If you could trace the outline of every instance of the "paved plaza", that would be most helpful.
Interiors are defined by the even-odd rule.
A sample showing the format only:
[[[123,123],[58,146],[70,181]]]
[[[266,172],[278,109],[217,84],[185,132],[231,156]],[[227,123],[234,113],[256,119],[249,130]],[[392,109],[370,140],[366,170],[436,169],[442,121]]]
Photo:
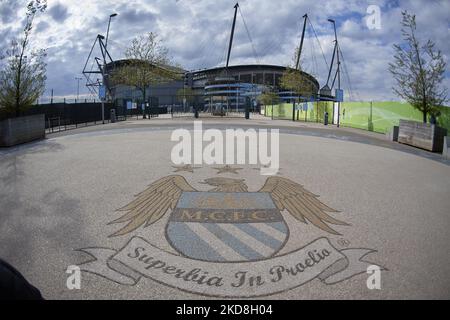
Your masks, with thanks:
[[[83,128],[51,134],[45,140],[0,150],[0,256],[16,267],[49,299],[201,299],[224,298],[315,299],[448,299],[450,295],[450,257],[448,248],[450,241],[450,163],[438,155],[388,141],[383,135],[351,129],[254,117],[250,119],[202,119],[204,128],[264,128],[280,130],[280,171],[276,177],[261,176],[258,165],[209,165],[175,166],[171,160],[171,133],[178,128],[193,129],[193,118],[137,120]],[[367,287],[368,266],[380,267],[381,288],[371,290]],[[68,290],[69,265],[81,269],[81,289]]]

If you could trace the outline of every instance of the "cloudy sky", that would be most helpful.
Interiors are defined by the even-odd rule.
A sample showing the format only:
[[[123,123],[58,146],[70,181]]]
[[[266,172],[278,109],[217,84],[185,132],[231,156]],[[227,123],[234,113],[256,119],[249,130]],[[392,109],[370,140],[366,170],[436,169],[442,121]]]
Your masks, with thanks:
[[[285,0],[281,1],[265,0],[241,0],[230,64],[259,63],[282,65],[291,65],[295,49],[299,43],[304,14],[308,13],[315,29],[308,27],[304,46],[303,69],[315,75],[322,86],[326,82],[327,66],[330,62],[333,48],[334,33],[328,17],[336,20],[340,45],[344,58],[342,80],[349,99],[356,100],[388,100],[397,99],[392,92],[392,78],[386,69],[393,56],[392,44],[401,41],[400,29],[401,11],[406,10],[417,15],[419,39],[432,39],[443,52],[448,63],[450,55],[450,1],[356,0]],[[104,0],[100,1],[84,0],[48,0],[48,10],[36,18],[33,36],[33,47],[48,48],[48,76],[46,96],[54,88],[55,96],[73,98],[77,89],[76,77],[80,76],[85,62],[97,34],[106,34],[109,14],[118,13],[111,25],[109,48],[114,59],[120,59],[133,37],[151,31],[156,32],[169,50],[172,60],[188,70],[202,69],[225,64],[226,52],[234,10],[235,0]],[[0,0],[0,48],[6,50],[11,38],[19,36],[24,23],[26,0]],[[381,28],[368,28],[368,21],[373,21],[367,10],[373,4],[380,8]],[[450,72],[447,71],[444,86],[450,88]],[[88,94],[82,85],[81,94]]]

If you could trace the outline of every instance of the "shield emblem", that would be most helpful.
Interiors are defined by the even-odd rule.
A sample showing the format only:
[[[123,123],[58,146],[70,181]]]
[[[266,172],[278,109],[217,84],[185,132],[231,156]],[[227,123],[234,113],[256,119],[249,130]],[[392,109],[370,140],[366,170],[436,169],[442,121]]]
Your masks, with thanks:
[[[260,192],[252,193],[194,192],[183,192],[175,208],[172,212],[166,228],[166,237],[173,248],[182,255],[193,259],[216,262],[232,262],[253,261],[268,258],[276,254],[285,244],[288,238],[289,230],[280,212],[276,207],[269,193]]]

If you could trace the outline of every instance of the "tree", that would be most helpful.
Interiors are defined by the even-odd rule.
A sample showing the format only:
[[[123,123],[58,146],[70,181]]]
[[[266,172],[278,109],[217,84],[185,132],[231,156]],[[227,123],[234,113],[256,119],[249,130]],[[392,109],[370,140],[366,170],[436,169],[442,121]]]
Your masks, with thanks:
[[[273,91],[266,91],[259,96],[258,99],[262,105],[267,106],[272,105],[271,111],[271,115],[273,120],[274,114],[273,116],[274,109],[274,105],[279,104],[280,100],[278,93],[277,93]],[[267,115],[267,107],[265,110],[265,115]]]
[[[280,80],[281,87],[292,92],[294,96],[303,97],[306,102],[309,98],[315,95],[313,83],[300,71],[293,68],[287,67]],[[297,100],[293,99],[292,104],[292,120],[295,121],[295,104]]]
[[[394,62],[389,64],[389,70],[395,81],[395,85],[392,90],[400,97],[404,99],[414,107],[423,113],[423,122],[427,123],[427,114],[436,115],[438,111],[437,108],[445,102],[447,97],[447,90],[439,88],[444,78],[446,64],[440,50],[435,50],[435,43],[429,40],[422,46],[416,36],[416,16],[404,11],[402,13],[402,33],[405,43],[401,45],[394,45],[395,54],[394,57]]]
[[[6,51],[6,61],[5,65],[0,72],[0,105],[8,115],[12,115],[17,117],[34,103],[43,93],[45,89],[46,73],[46,65],[45,61],[46,53],[44,49],[30,51],[29,48],[31,34],[33,27],[33,21],[37,13],[45,11],[47,6],[46,0],[34,0],[29,2],[27,6],[26,21],[23,31],[23,37],[18,40],[12,40],[10,49]]]
[[[130,47],[126,50],[125,55],[128,61],[125,65],[118,68],[112,72],[111,79],[112,84],[120,84],[134,87],[142,93],[143,101],[145,104],[147,101],[147,91],[151,86],[168,82],[181,78],[181,72],[175,67],[171,66],[171,62],[168,53],[168,49],[164,47],[156,34],[151,32],[140,36],[132,40]]]
[[[305,97],[309,97],[315,94],[314,89],[314,85],[301,71],[302,60],[300,59],[299,71],[296,68],[297,60],[300,53],[300,48],[298,45],[292,58],[291,65],[287,67],[280,80],[280,86],[285,89],[291,91],[296,95]]]
[[[308,98],[315,94],[314,90],[314,86],[312,82],[300,71],[293,68],[287,67],[281,78],[280,83],[282,88],[292,91],[295,95],[302,96]]]
[[[279,96],[276,92],[270,91],[268,91],[263,93],[259,96],[259,100],[264,106],[278,104],[280,99],[279,100]]]

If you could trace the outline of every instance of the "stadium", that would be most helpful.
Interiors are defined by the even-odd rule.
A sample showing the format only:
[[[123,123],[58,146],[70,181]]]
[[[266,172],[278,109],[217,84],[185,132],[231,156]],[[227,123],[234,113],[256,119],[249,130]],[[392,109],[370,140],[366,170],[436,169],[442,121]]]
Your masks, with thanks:
[[[204,103],[211,109],[218,105],[222,106],[226,106],[227,110],[231,110],[242,111],[249,100],[254,105],[261,94],[269,90],[277,92],[285,101],[293,98],[291,94],[286,95],[280,83],[281,78],[284,72],[286,72],[286,67],[272,65],[257,64],[253,65],[237,65],[235,66],[214,68],[186,74],[187,84],[196,94],[205,96]],[[313,88],[312,92],[319,92],[319,83],[313,76],[301,71],[297,71],[303,78],[307,80],[307,84]]]
[[[158,68],[171,68],[177,75],[175,80],[168,81],[140,89],[123,83],[111,83],[110,76],[133,61],[125,59],[114,61],[109,54],[106,43],[103,36],[98,35],[94,47],[98,41],[102,54],[103,59],[95,58],[99,69],[93,72],[83,71],[88,81],[88,88],[104,87],[104,100],[111,102],[119,109],[165,108],[171,111],[176,110],[184,112],[190,112],[194,109],[205,112],[222,115],[229,112],[243,112],[247,108],[258,111],[259,99],[262,94],[268,91],[278,93],[281,102],[303,102],[327,100],[335,101],[327,84],[320,90],[319,82],[314,76],[301,70],[299,63],[305,32],[304,28],[299,49],[296,53],[298,58],[296,67],[290,68],[290,72],[299,73],[296,77],[301,85],[301,90],[291,91],[281,85],[281,80],[288,68],[280,65],[258,64],[229,65],[238,6],[237,4],[229,43],[226,65],[191,71],[184,70],[168,66],[151,66]],[[101,77],[93,82],[90,77],[92,73],[99,73]],[[308,92],[308,96],[303,96],[297,92]],[[305,27],[308,18],[305,14]],[[143,90],[146,92],[144,100]]]
[[[145,102],[149,103],[153,106],[180,106],[183,99],[179,97],[180,90],[187,89],[196,98],[186,100],[193,100],[198,108],[205,111],[213,111],[223,107],[228,111],[242,112],[248,103],[255,106],[259,97],[263,92],[270,91],[278,92],[282,100],[287,102],[294,98],[290,92],[283,90],[280,84],[280,80],[287,67],[282,66],[258,64],[251,65],[240,65],[225,67],[219,67],[190,72],[178,70],[181,79],[153,86],[146,88],[150,95]],[[124,106],[131,103],[144,103],[141,91],[133,87],[120,84],[110,85],[111,99],[118,106]],[[307,81],[308,85],[312,87],[311,91],[317,93],[319,89],[319,82],[312,76],[302,71],[298,71]],[[108,74],[127,64],[127,60],[119,60],[107,65]],[[107,78],[104,83],[109,83]]]

